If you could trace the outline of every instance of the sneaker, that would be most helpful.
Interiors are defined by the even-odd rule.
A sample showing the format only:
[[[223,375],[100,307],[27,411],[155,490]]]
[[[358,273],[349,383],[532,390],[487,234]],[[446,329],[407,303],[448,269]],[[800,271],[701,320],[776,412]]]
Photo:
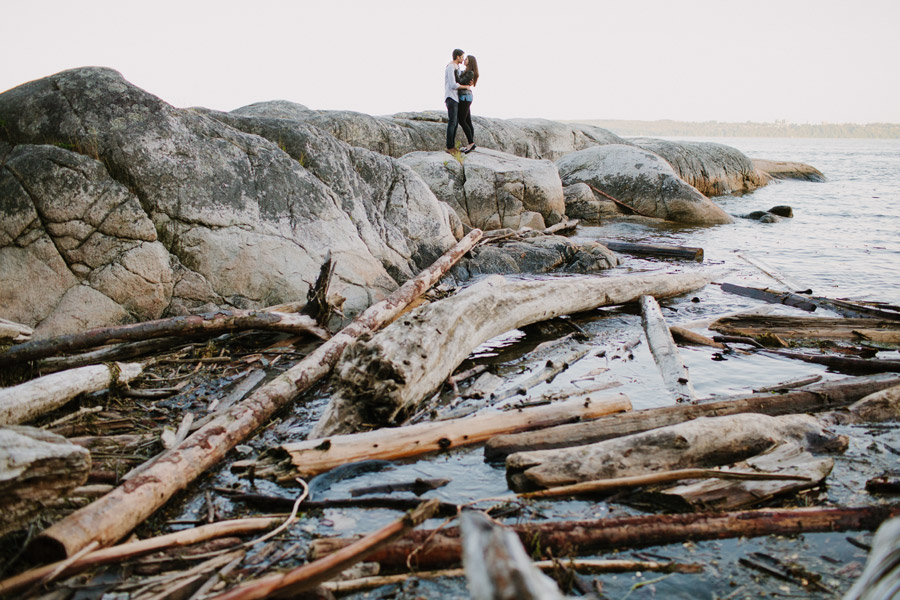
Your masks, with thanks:
[[[460,150],[462,151],[462,152],[467,154],[476,148],[476,144],[474,142]]]
[[[454,148],[448,148],[444,151],[452,155],[454,155],[458,153],[458,151]]]

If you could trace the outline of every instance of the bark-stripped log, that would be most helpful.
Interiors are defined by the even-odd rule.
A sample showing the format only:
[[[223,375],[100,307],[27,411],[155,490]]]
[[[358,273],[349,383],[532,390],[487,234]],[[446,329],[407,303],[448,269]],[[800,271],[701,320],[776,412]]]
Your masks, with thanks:
[[[0,429],[0,535],[26,526],[29,519],[41,510],[43,501],[52,500],[83,484],[87,479],[91,464],[90,452],[84,448],[70,443],[64,437],[31,427],[13,426]]]
[[[33,333],[33,329],[24,325],[15,322],[0,318],[0,340],[10,340],[13,342],[23,342],[30,339]]]
[[[542,521],[519,523],[511,526],[532,556],[574,556],[606,550],[634,548],[702,540],[818,532],[873,530],[886,520],[900,515],[900,505],[847,508],[811,508],[752,510],[721,513],[694,513],[634,516],[578,521]],[[439,530],[418,530],[370,555],[368,559],[387,568],[406,568],[408,558],[417,568],[435,568],[459,563],[461,556],[460,532],[456,526]],[[312,556],[322,556],[336,551],[354,542],[347,538],[325,538],[311,542]]]
[[[726,334],[755,338],[764,344],[767,337],[774,335],[784,339],[811,340],[833,340],[868,341],[888,343],[900,343],[900,322],[896,321],[864,318],[796,317],[779,315],[765,316],[735,316],[722,318],[709,325],[710,329]]]
[[[850,406],[845,410],[833,411],[823,416],[824,421],[834,423],[846,423],[879,422],[900,419],[900,385],[898,385],[866,396]]]
[[[283,445],[282,449],[290,454],[292,462],[302,476],[307,477],[324,472],[343,464],[370,459],[398,459],[480,443],[499,433],[526,430],[593,418],[631,409],[631,403],[624,393],[602,397],[595,394],[591,397],[581,396],[572,400],[532,408],[486,413],[467,418],[454,419],[330,437]]]
[[[736,462],[763,453],[778,443],[793,440],[807,447],[815,443],[817,448],[838,449],[846,447],[847,438],[826,430],[821,422],[809,415],[788,415],[777,417],[755,414],[742,414],[720,417],[703,417],[684,423],[584,446],[563,449],[516,453],[507,457],[506,464],[512,485],[521,489],[528,486],[551,487],[599,479],[607,479],[682,468],[719,466]]]
[[[358,341],[350,346],[337,368],[339,378],[336,391],[310,437],[319,437],[358,430],[368,424],[388,425],[400,422],[414,412],[420,402],[434,392],[476,347],[495,336],[518,327],[564,315],[610,305],[636,301],[641,296],[670,297],[703,287],[709,280],[700,274],[675,274],[608,277],[562,277],[537,280],[520,280],[498,276],[487,277],[451,297],[418,308],[369,339]]]
[[[62,406],[80,394],[98,391],[117,385],[124,385],[141,375],[144,365],[137,363],[115,363],[111,365],[97,365],[84,367],[41,377],[16,386],[0,389],[0,425],[18,424],[28,421]]]
[[[696,402],[696,394],[690,381],[688,371],[682,360],[657,302],[652,296],[641,296],[640,300],[642,323],[650,349],[667,389],[674,395],[676,402]]]
[[[654,244],[645,244],[631,243],[601,239],[596,240],[613,251],[633,255],[642,255],[666,258],[677,258],[699,262],[703,262],[704,256],[704,252],[702,248],[694,247]]]
[[[683,327],[672,325],[669,330],[675,340],[682,343],[687,344],[699,345],[711,347],[719,349],[726,349],[725,345],[708,337],[690,330]]]
[[[473,600],[563,600],[563,596],[555,582],[533,565],[515,532],[493,521],[483,513],[476,511],[464,511],[460,517],[460,528],[462,533],[463,561],[469,591]]]
[[[166,456],[140,475],[126,482],[102,498],[83,508],[45,530],[32,544],[32,552],[45,559],[54,559],[74,554],[96,539],[105,546],[121,538],[163,505],[166,501],[217,462],[230,450],[268,420],[272,414],[309,389],[329,372],[348,343],[360,335],[373,331],[400,314],[407,305],[437,282],[480,238],[481,231],[476,229],[471,232],[432,265],[386,298],[368,308],[349,325],[283,374],[259,388],[244,400],[198,430],[172,449]]]
[[[534,432],[496,436],[484,446],[487,460],[502,460],[513,452],[558,448],[588,444],[679,423],[702,416],[719,416],[743,413],[759,413],[773,416],[796,413],[819,412],[847,406],[868,395],[900,384],[900,375],[879,375],[849,378],[815,385],[781,394],[759,394],[692,405],[673,406],[635,411],[587,422],[560,426]]]
[[[200,315],[182,316],[113,327],[98,328],[82,332],[35,340],[16,345],[0,353],[0,366],[4,366],[118,342],[143,340],[174,336],[189,336],[202,333],[211,335],[247,329],[265,329],[310,334],[326,340],[329,333],[323,329],[310,316],[294,313],[282,313],[264,310],[255,311],[239,310],[222,310]]]
[[[863,572],[842,600],[880,600],[895,599],[900,589],[900,519],[894,518],[882,524],[877,531],[872,541],[872,547]]]

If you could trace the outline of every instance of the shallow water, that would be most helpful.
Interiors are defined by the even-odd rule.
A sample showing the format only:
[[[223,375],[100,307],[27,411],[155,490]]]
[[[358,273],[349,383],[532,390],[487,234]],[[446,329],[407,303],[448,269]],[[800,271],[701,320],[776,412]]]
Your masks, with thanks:
[[[784,204],[793,206],[795,218],[770,225],[738,218],[734,224],[711,227],[659,227],[622,223],[578,229],[578,238],[701,246],[705,252],[704,264],[626,257],[610,274],[717,269],[718,280],[758,287],[782,288],[779,283],[739,257],[739,252],[763,261],[820,296],[900,302],[900,241],[896,225],[900,210],[900,140],[728,139],[714,140],[739,148],[752,157],[805,162],[819,168],[827,177],[826,183],[778,182],[749,194],[715,198],[730,214],[739,215]],[[644,550],[652,555],[707,565],[702,575],[673,575],[636,589],[632,586],[660,577],[654,573],[599,575],[606,598],[757,598],[762,596],[819,597],[823,594],[747,570],[737,560],[755,551],[800,563],[821,575],[826,586],[839,591],[849,588],[866,554],[846,540],[850,537],[870,538],[868,533],[835,533],[677,544]],[[644,341],[625,352],[621,347],[642,336],[639,315],[634,306],[594,311],[555,321],[552,325],[511,332],[480,347],[460,369],[484,363],[509,382],[540,362],[528,353],[540,342],[563,337],[578,326],[603,353],[580,360],[550,383],[533,388],[532,395],[577,385],[586,379],[620,384],[609,392],[626,392],[636,409],[673,404]],[[348,497],[351,488],[423,478],[450,478],[451,484],[423,495],[462,504],[509,493],[503,466],[485,463],[481,447],[445,453],[337,483],[328,491],[328,498]],[[752,389],[815,373],[828,379],[844,377],[821,366],[760,354],[721,355],[713,349],[682,347],[681,351],[699,398],[749,393]],[[900,430],[847,430],[854,438],[848,453],[835,458],[836,467],[826,486],[791,502],[858,504],[879,502],[861,490],[865,481],[888,466],[896,466],[896,450],[900,448]],[[303,541],[319,535],[346,535],[369,532],[397,518],[397,513],[385,510],[330,510],[307,516],[291,530],[291,538]],[[765,306],[762,302],[724,293],[714,284],[695,293],[660,303],[670,324]],[[594,518],[640,512],[624,505],[592,500],[534,502],[507,520],[545,518]],[[291,440],[302,439],[328,395],[324,388],[311,400],[293,407],[292,412],[249,443],[257,456],[269,447]],[[464,581],[460,580],[414,581],[351,596],[362,598],[467,598]],[[257,491],[291,498],[298,490],[259,480],[251,483],[223,468],[208,479],[206,485],[255,485]],[[191,518],[200,515],[203,503],[195,495],[170,512],[168,517]],[[216,502],[223,514],[244,512],[241,506],[219,497]],[[787,314],[805,314],[780,305],[772,310]],[[627,552],[599,557],[635,557],[641,553]],[[881,352],[878,356],[896,358],[897,352]],[[437,527],[442,520],[431,520],[425,527]]]

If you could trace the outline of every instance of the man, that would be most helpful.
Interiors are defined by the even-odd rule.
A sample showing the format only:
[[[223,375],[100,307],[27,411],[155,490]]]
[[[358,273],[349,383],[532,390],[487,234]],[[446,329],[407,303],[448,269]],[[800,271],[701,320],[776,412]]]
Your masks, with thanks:
[[[458,123],[458,90],[463,89],[468,89],[472,86],[464,85],[460,85],[456,80],[456,73],[459,65],[463,62],[465,53],[460,49],[454,49],[452,53],[452,61],[445,67],[445,102],[448,112],[448,124],[446,146],[446,152],[451,153],[456,152],[455,147],[455,140]]]

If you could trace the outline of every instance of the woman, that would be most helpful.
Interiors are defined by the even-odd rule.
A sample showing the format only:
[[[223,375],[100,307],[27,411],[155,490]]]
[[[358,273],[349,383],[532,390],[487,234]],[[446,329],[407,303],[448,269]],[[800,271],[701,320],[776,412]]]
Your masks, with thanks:
[[[470,109],[473,99],[472,89],[476,84],[479,77],[478,67],[476,58],[472,55],[468,55],[464,60],[465,70],[458,75],[458,83],[462,86],[469,86],[465,89],[461,88],[458,92],[459,103],[458,114],[459,123],[463,130],[469,143],[468,145],[460,149],[461,152],[468,153],[476,147],[474,140],[474,131],[471,116]]]

